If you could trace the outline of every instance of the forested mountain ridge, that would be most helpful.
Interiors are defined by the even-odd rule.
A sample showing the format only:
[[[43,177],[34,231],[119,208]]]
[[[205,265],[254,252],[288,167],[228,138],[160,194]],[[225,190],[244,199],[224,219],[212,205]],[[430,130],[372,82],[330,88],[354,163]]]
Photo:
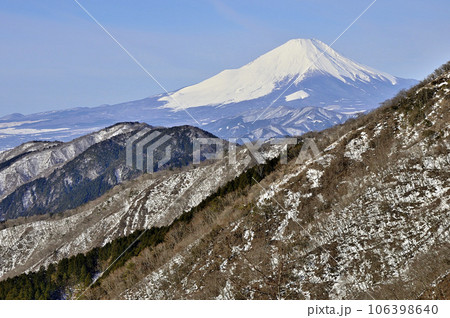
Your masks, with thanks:
[[[25,216],[60,213],[66,210],[75,208],[99,197],[116,185],[139,176],[143,172],[126,165],[126,143],[129,138],[145,129],[149,129],[148,134],[158,132],[171,138],[165,143],[171,147],[171,159],[160,169],[165,169],[184,166],[193,162],[193,144],[195,138],[211,138],[216,136],[197,128],[188,126],[182,126],[169,128],[159,127],[153,127],[140,123],[120,123],[115,125],[67,143],[56,142],[50,143],[37,142],[25,144],[4,154],[5,159],[0,162],[0,179],[6,181],[0,187],[3,191],[0,200],[0,219],[9,219]],[[162,154],[158,148],[154,153],[155,157]],[[204,154],[212,150],[204,149]]]
[[[64,258],[81,253],[85,253],[98,246],[102,246],[121,236],[128,235],[138,230],[155,226],[166,226],[182,213],[197,205],[220,186],[254,164],[247,149],[237,148],[235,163],[226,157],[221,160],[198,165],[164,170],[151,174],[144,174],[133,180],[125,181],[108,191],[102,196],[74,209],[57,214],[48,214],[7,221],[0,225],[0,278],[10,277],[28,271],[37,271],[42,266],[47,266]],[[271,158],[279,153],[279,145],[269,145],[261,151],[265,158]]]

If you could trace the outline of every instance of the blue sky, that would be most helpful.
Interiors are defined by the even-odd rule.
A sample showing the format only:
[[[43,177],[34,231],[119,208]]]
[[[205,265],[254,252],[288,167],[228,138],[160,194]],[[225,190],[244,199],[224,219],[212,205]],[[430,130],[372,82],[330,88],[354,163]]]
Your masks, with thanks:
[[[198,82],[228,68],[239,67],[292,38],[316,38],[329,44],[373,1],[321,0],[302,1],[226,0],[158,1],[78,0],[170,91]],[[16,112],[27,114],[36,112],[74,107],[110,104],[142,98],[163,92],[161,88],[146,75],[72,0],[0,0],[0,116]],[[450,2],[446,0],[419,1],[379,0],[332,46],[335,50],[356,61],[400,77],[421,79],[437,67],[450,59]]]

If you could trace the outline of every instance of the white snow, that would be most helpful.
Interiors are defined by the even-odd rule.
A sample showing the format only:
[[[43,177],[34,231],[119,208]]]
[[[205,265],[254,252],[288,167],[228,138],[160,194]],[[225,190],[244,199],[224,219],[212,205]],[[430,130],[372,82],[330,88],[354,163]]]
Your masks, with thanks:
[[[304,99],[310,96],[309,95],[309,94],[303,90],[300,90],[298,91],[286,96],[285,99],[287,102],[300,99]]]
[[[362,132],[360,136],[360,137],[351,140],[346,147],[346,152],[345,150],[344,156],[357,161],[362,161],[362,154],[364,154],[369,148],[369,140],[367,134],[368,133]]]
[[[308,179],[311,183],[311,188],[316,188],[320,186],[320,179],[322,176],[323,175],[323,171],[321,171],[314,169],[309,169],[308,171],[307,169],[306,175]]]
[[[360,81],[369,82],[373,79],[388,81],[394,86],[397,82],[396,78],[388,74],[380,72],[344,57],[320,41],[313,39],[294,39],[261,56],[250,63],[238,69],[225,70],[218,74],[195,85],[189,86],[158,100],[168,102],[161,107],[177,110],[208,105],[221,105],[255,99],[269,94],[279,87],[282,82],[293,80],[297,84],[307,77],[311,72],[318,72],[331,75],[345,83],[349,81]]]
[[[24,134],[22,135],[35,134],[51,132],[55,132],[60,131],[69,130],[69,128],[65,128],[45,129],[30,129],[32,128],[25,129],[7,128],[3,128],[5,129],[0,129],[0,134],[9,135],[17,135]]]
[[[36,120],[34,121],[30,121],[12,122],[0,123],[0,128],[7,128],[19,126],[26,124],[30,124],[40,122],[44,120]]]

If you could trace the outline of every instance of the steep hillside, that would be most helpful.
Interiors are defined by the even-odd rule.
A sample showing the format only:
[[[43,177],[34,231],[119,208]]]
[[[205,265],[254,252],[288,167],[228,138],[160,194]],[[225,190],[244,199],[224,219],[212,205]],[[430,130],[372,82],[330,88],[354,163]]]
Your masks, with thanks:
[[[60,142],[36,141],[32,141],[23,144],[19,146],[12,149],[0,152],[0,170],[9,165],[13,162],[18,160],[22,157],[33,152],[37,151],[41,151],[61,144]]]
[[[168,233],[164,242],[140,255],[88,293],[91,298],[105,297],[135,299],[188,298],[200,299],[223,298],[267,299],[282,298],[293,299],[418,298],[434,284],[441,281],[450,274],[450,208],[448,200],[450,192],[450,67],[448,63],[422,84],[398,96],[370,114],[318,134],[310,135],[324,152],[300,166],[293,160],[250,188],[247,193],[237,194],[219,209],[210,204],[195,216],[188,227],[180,227]],[[139,268],[138,272],[129,272],[132,267]],[[184,239],[171,239],[180,234]]]
[[[140,229],[169,225],[179,215],[197,205],[220,186],[243,172],[249,165],[253,165],[247,149],[242,149],[237,152],[237,163],[230,162],[228,156],[222,160],[172,171],[161,171],[154,174],[146,174],[135,180],[119,185],[101,197],[89,203],[59,215],[34,217],[25,219],[9,220],[2,225],[0,232],[0,278],[13,276],[26,271],[33,271],[70,256],[87,252],[97,246],[102,246],[116,238],[132,233]],[[279,154],[279,146],[272,146],[263,152],[266,159]]]
[[[82,137],[68,143],[51,144],[44,147],[45,143],[37,143],[43,148],[39,150],[29,151],[21,153],[22,148],[29,149],[28,143],[7,153],[19,153],[14,157],[1,163],[0,177],[5,180],[3,187],[4,194],[0,199],[0,219],[8,219],[39,214],[56,213],[75,208],[100,196],[117,184],[133,179],[140,175],[141,171],[126,166],[126,141],[133,135],[147,128],[151,128],[146,124],[134,123],[125,123],[112,126],[94,134]],[[168,128],[152,128],[153,130],[170,137],[166,144],[171,146],[171,158],[161,169],[184,166],[192,162],[192,151],[194,138],[205,138],[214,136],[200,129],[187,126]],[[163,150],[155,152],[155,157],[160,156]],[[204,148],[204,154],[212,150]]]
[[[8,195],[20,186],[36,178],[50,174],[58,168],[73,159],[93,145],[97,143],[123,133],[129,132],[137,128],[132,125],[115,125],[99,131],[76,139],[70,142],[64,143],[49,143],[35,142],[27,143],[11,150],[1,153],[0,162],[1,166],[0,175],[0,201]]]

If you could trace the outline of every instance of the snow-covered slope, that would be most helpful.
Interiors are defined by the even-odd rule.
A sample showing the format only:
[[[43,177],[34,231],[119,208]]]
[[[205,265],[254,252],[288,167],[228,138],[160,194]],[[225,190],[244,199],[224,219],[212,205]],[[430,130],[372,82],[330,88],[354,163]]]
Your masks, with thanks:
[[[300,109],[284,106],[279,106],[268,109],[263,115],[259,110],[249,111],[241,115],[235,117],[220,119],[204,126],[204,129],[212,132],[216,135],[221,135],[225,134],[230,137],[238,138],[244,136],[248,137],[252,139],[267,138],[282,136],[299,136],[310,131],[319,131],[327,128],[331,125],[339,124],[350,118],[350,116],[333,111],[318,107],[305,107]]]
[[[54,217],[49,216],[32,218],[7,221],[6,228],[0,229],[0,279],[32,270],[35,271],[42,267],[78,253],[84,253],[95,247],[104,245],[117,237],[127,235],[139,229],[168,225],[177,217],[199,203],[220,186],[240,174],[249,166],[253,165],[248,149],[238,149],[236,162],[231,162],[228,157],[208,165],[191,166],[180,171],[164,171],[153,174],[145,174],[137,179],[116,187],[100,198],[65,214]],[[279,154],[280,146],[274,145],[261,150],[264,158],[271,158]]]
[[[256,99],[267,95],[289,83],[293,80],[294,84],[298,84],[312,74],[317,73],[329,75],[345,83],[360,81],[368,83],[374,80],[386,82],[395,85],[399,81],[393,76],[354,62],[342,56],[321,41],[308,39],[294,39],[265,54],[248,64],[238,69],[226,70],[198,84],[184,88],[168,96],[161,97],[159,101],[168,101],[164,106],[175,110],[208,105],[222,105]],[[290,101],[298,98],[290,94]],[[303,94],[298,97],[307,98],[307,94]]]
[[[315,135],[314,139],[322,153],[300,165],[294,160],[249,190],[245,198],[234,198],[218,217],[212,231],[198,226],[211,208],[207,206],[195,221],[199,235],[186,235],[190,240],[179,240],[170,246],[173,252],[166,255],[165,261],[143,274],[137,274],[135,280],[125,288],[118,284],[113,297],[121,291],[120,297],[127,299],[401,299],[416,299],[422,297],[424,291],[435,288],[437,282],[449,282],[450,215],[450,64],[447,64],[448,73],[398,97],[373,113]],[[448,290],[445,286],[436,296],[448,299]],[[129,262],[138,266],[146,260],[142,257]],[[152,259],[153,253],[145,254],[146,259]],[[114,284],[111,278],[105,285]]]
[[[67,143],[28,143],[10,151],[4,152],[0,158],[0,201],[17,188],[27,182],[29,182],[36,178],[51,174],[56,169],[77,156],[93,145],[117,135],[132,131],[136,129],[136,124],[123,124],[113,126],[85,136],[76,139]]]
[[[152,127],[142,123],[120,123],[95,133],[84,136],[67,143],[57,143],[31,142],[5,152],[4,159],[0,163],[0,220],[42,214],[54,214],[75,208],[100,196],[119,183],[138,177],[143,172],[126,166],[126,142],[132,136],[145,129],[150,133],[158,131],[161,136],[169,137],[165,145],[170,148],[170,159],[162,166],[155,169],[165,169],[187,165],[193,160],[193,145],[195,138],[210,138],[215,136],[201,129],[190,126],[181,126],[169,128],[159,127]],[[164,147],[155,150],[154,154],[156,162],[165,155]],[[202,149],[202,161],[207,153],[214,150],[210,147]]]

